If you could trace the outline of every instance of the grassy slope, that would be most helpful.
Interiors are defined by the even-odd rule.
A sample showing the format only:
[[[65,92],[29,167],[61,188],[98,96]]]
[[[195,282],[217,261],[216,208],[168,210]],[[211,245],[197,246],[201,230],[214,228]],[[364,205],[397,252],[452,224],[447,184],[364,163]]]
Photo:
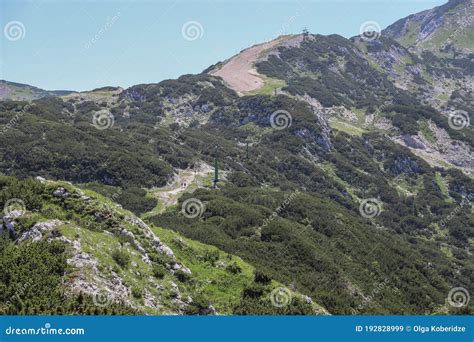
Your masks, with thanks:
[[[79,279],[86,283],[98,286],[101,292],[110,292],[108,285],[116,275],[129,290],[128,298],[120,298],[120,302],[132,307],[139,313],[152,314],[198,313],[191,302],[199,298],[199,304],[212,305],[219,314],[232,314],[234,309],[240,302],[243,290],[254,282],[254,268],[238,257],[221,251],[217,248],[184,238],[175,232],[154,226],[150,226],[154,234],[174,251],[177,263],[190,269],[192,274],[183,279],[169,267],[165,267],[163,277],[154,277],[154,267],[161,262],[152,257],[153,253],[140,227],[130,222],[134,215],[118,206],[107,198],[90,190],[80,190],[69,183],[58,181],[47,181],[41,194],[41,208],[35,212],[28,210],[22,217],[22,223],[15,227],[22,233],[37,223],[58,219],[63,222],[51,232],[44,234],[42,240],[48,240],[56,233],[72,242],[66,244],[67,254],[70,259],[76,253],[72,245],[80,244],[80,251],[89,255],[96,264],[96,268],[87,264],[81,267],[68,265],[64,278],[64,284],[73,284]],[[152,262],[145,262],[134,243],[117,233],[118,226],[133,233],[137,241],[144,247]],[[112,255],[118,250],[130,257],[127,265],[119,265]],[[64,200],[51,195],[53,191],[61,187],[70,194]],[[106,212],[111,217],[99,222],[93,219],[96,214]],[[229,272],[226,268],[229,264],[237,265],[241,272],[237,273]],[[157,305],[153,307],[146,304],[146,297],[153,297]],[[273,281],[268,287],[269,290],[283,285]],[[66,292],[72,295],[78,295],[77,291],[68,286]],[[169,263],[170,259],[160,255],[157,259],[163,259]],[[177,297],[174,283],[178,286],[180,293]],[[87,297],[92,295],[86,289],[84,293]],[[27,247],[28,242],[21,242]],[[314,305],[315,310],[320,306]]]

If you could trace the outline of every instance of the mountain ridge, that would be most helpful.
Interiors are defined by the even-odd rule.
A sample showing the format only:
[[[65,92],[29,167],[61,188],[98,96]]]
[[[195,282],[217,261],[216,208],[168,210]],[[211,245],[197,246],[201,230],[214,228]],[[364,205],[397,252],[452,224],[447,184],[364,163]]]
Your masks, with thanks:
[[[426,49],[438,54],[449,47],[448,44],[453,48],[461,52],[468,53],[474,52],[471,46],[459,45],[459,41],[462,36],[469,35],[472,42],[472,35],[467,28],[474,26],[474,19],[473,15],[474,7],[474,3],[470,0],[451,0],[440,6],[414,14],[399,20],[382,31],[383,34],[393,38],[407,47],[416,50],[420,48]],[[443,39],[446,41],[441,44],[430,45],[429,41],[436,38],[436,36],[443,36],[438,39]],[[450,40],[458,40],[457,44]]]
[[[61,96],[70,94],[74,92],[69,90],[45,90],[31,85],[20,83],[3,80],[0,80],[0,100],[4,100],[7,99],[24,101],[25,100],[32,100],[41,98],[47,96]]]

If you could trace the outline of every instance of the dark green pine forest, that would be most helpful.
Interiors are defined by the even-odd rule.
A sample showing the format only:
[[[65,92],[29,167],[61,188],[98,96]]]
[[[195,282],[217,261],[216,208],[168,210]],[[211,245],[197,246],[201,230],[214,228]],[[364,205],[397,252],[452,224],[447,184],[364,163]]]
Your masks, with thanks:
[[[473,55],[452,44],[446,51],[413,46],[391,26],[376,41],[366,41],[359,36],[349,39],[336,35],[310,35],[297,46],[276,46],[278,53],[256,62],[256,70],[268,80],[279,80],[278,90],[239,94],[210,72],[226,63],[221,62],[201,73],[153,84],[141,84],[125,89],[107,87],[87,92],[44,97],[30,101],[0,100],[0,208],[7,208],[9,199],[21,199],[20,214],[3,213],[0,243],[0,314],[213,314],[212,308],[223,314],[362,314],[389,315],[473,314],[472,303],[457,307],[448,304],[450,289],[460,286],[473,294],[474,267],[473,252],[474,235],[472,153],[474,138],[472,124],[462,129],[453,128],[448,119],[450,109],[462,110],[473,123],[472,90],[465,87],[464,78],[473,77]],[[443,105],[432,101],[435,77],[459,81]],[[123,286],[109,287],[122,299],[98,306],[96,294],[109,277],[120,278]],[[286,308],[272,306],[267,297],[275,285],[291,289],[295,298]],[[419,136],[443,151],[435,163],[406,141]],[[184,171],[196,175],[177,195],[171,199],[172,184]],[[272,116],[277,110],[291,114],[291,124],[280,130],[272,126]],[[182,213],[187,199],[200,202],[199,212],[193,219]],[[105,130],[94,126],[94,113],[104,113],[113,121]],[[374,215],[362,215],[360,204],[369,199],[376,202]],[[38,229],[43,221],[53,226],[39,232],[39,239],[23,238],[24,234]],[[404,55],[402,66],[386,62],[395,51]],[[171,257],[159,243],[151,243],[149,230],[173,251]],[[453,144],[468,153],[449,156]],[[364,124],[370,115],[386,126]],[[94,257],[78,263],[78,250]],[[219,168],[219,181],[212,187],[216,161]],[[347,121],[343,111],[354,113],[355,119]],[[409,76],[415,64],[422,72]],[[86,282],[95,284],[88,293]],[[402,78],[409,87],[399,87]]]

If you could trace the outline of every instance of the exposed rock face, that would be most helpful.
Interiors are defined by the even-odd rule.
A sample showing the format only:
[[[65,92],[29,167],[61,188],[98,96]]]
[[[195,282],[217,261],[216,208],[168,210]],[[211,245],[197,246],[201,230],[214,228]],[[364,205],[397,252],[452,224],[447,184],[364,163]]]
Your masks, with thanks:
[[[332,115],[337,116],[347,121],[353,122],[357,122],[359,120],[358,119],[355,113],[348,109],[342,106],[332,106],[334,107],[325,108],[325,112],[327,115],[334,116]]]
[[[67,259],[67,263],[76,269],[74,276],[67,285],[69,289],[72,293],[84,293],[93,297],[94,303],[99,306],[105,306],[114,303],[123,303],[134,308],[134,304],[129,298],[131,292],[129,288],[123,284],[122,278],[112,271],[108,277],[104,276],[103,272],[100,272],[98,268],[99,262],[89,254],[82,251],[80,240],[74,240],[72,245],[73,253],[72,257]]]
[[[434,142],[430,141],[422,135],[397,137],[393,138],[394,141],[411,149],[413,153],[421,157],[433,166],[442,167],[450,166],[459,168],[469,175],[474,175],[474,156],[473,149],[465,143],[451,139],[448,133],[444,129],[437,127],[434,123],[430,123],[429,126],[434,135]]]
[[[146,237],[150,242],[153,248],[158,252],[172,258],[173,262],[168,266],[172,272],[181,271],[187,274],[191,274],[191,270],[183,265],[177,262],[174,254],[171,248],[169,248],[166,244],[162,243],[160,239],[155,235],[148,225],[138,218],[132,217],[126,217],[125,220],[142,228],[143,232]],[[134,243],[138,251],[144,248],[138,243],[138,241],[134,239]],[[145,254],[143,257],[148,261],[143,260],[148,263],[149,261],[148,255]]]
[[[126,217],[125,220],[129,222],[142,228],[145,235],[148,239],[150,239],[152,244],[159,253],[161,253],[165,254],[170,257],[174,257],[174,253],[173,252],[169,247],[162,243],[158,237],[152,232],[148,225],[144,223],[141,219],[132,217]]]
[[[53,196],[57,197],[66,198],[70,195],[69,194],[63,187],[59,187],[53,192]]]
[[[172,267],[175,271],[181,271],[187,274],[191,274],[191,270],[184,266],[178,263],[174,263]]]
[[[403,135],[402,138],[406,146],[407,146],[414,149],[426,149],[426,146],[421,140],[418,136],[408,135]]]
[[[194,104],[198,102],[199,96],[195,94],[186,94],[179,97],[167,97],[163,104],[163,110],[166,116],[172,117],[174,121],[181,126],[188,127],[193,120],[197,119],[201,124],[206,122],[213,107],[213,105],[209,103],[198,105]],[[205,87],[214,88],[213,83],[206,82]]]
[[[306,94],[303,96],[294,96],[298,99],[307,102],[310,106],[319,124],[321,129],[318,133],[310,131],[306,129],[298,131],[294,133],[300,137],[310,137],[310,139],[318,145],[322,147],[326,151],[330,151],[332,147],[332,143],[330,139],[330,135],[331,129],[327,118],[329,109],[324,107],[320,102]]]
[[[14,222],[14,217],[15,219],[14,212],[13,212],[8,215],[3,217],[2,219],[4,224],[0,225],[0,234],[2,234],[5,230],[9,232],[13,237],[14,238],[16,238],[16,232],[14,228],[15,223]],[[13,214],[13,218],[12,216]]]
[[[200,311],[201,316],[202,315],[213,316],[218,315],[218,314],[215,308],[211,305],[206,309],[204,309]]]
[[[404,44],[414,50],[419,49],[429,49],[435,53],[439,53],[439,44],[437,40],[447,40],[452,43],[455,42],[455,48],[462,52],[472,52],[472,44],[463,44],[464,40],[459,38],[464,35],[469,38],[467,31],[474,25],[472,18],[474,13],[474,3],[470,0],[450,0],[449,2],[437,7],[414,14],[399,20],[382,31],[382,35],[390,37]]]
[[[141,244],[135,237],[133,233],[125,229],[121,229],[123,230],[120,230],[119,235],[120,235],[127,238],[130,242],[142,256],[142,260],[147,264],[151,264],[148,254],[144,248]]]
[[[162,307],[159,303],[156,297],[152,294],[146,289],[145,288],[144,295],[144,302],[145,306],[154,309],[158,309]]]
[[[170,257],[174,257],[174,253],[173,252],[170,248],[161,242],[158,237],[154,236],[153,236],[151,242],[154,248],[160,253],[165,254]]]
[[[37,176],[35,179],[39,182],[43,184],[46,182],[46,179],[40,176]]]

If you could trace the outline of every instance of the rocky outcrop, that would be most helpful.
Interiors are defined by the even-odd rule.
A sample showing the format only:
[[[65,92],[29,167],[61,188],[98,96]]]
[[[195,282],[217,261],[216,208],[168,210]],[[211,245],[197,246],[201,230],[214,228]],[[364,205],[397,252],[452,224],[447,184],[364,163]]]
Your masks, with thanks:
[[[68,289],[71,293],[83,293],[92,296],[95,305],[104,306],[116,303],[123,303],[128,306],[133,307],[136,305],[130,299],[131,291],[128,287],[124,285],[121,277],[113,271],[107,276],[99,270],[99,261],[89,254],[82,251],[80,240],[75,240],[72,244],[72,257],[67,259],[67,263],[75,269],[74,274],[70,281],[67,285]]]
[[[428,127],[434,136],[434,140],[429,140],[421,134],[415,135],[407,135],[391,138],[396,142],[409,148],[415,154],[422,158],[433,166],[442,167],[450,166],[459,168],[467,174],[474,175],[474,155],[472,147],[462,141],[453,140],[445,130],[430,122]]]
[[[56,220],[52,220],[44,222],[37,223],[30,229],[26,232],[22,234],[18,241],[21,242],[25,241],[30,240],[33,242],[40,241],[46,234],[50,232],[56,227],[62,224],[63,224],[63,222],[55,219]]]

